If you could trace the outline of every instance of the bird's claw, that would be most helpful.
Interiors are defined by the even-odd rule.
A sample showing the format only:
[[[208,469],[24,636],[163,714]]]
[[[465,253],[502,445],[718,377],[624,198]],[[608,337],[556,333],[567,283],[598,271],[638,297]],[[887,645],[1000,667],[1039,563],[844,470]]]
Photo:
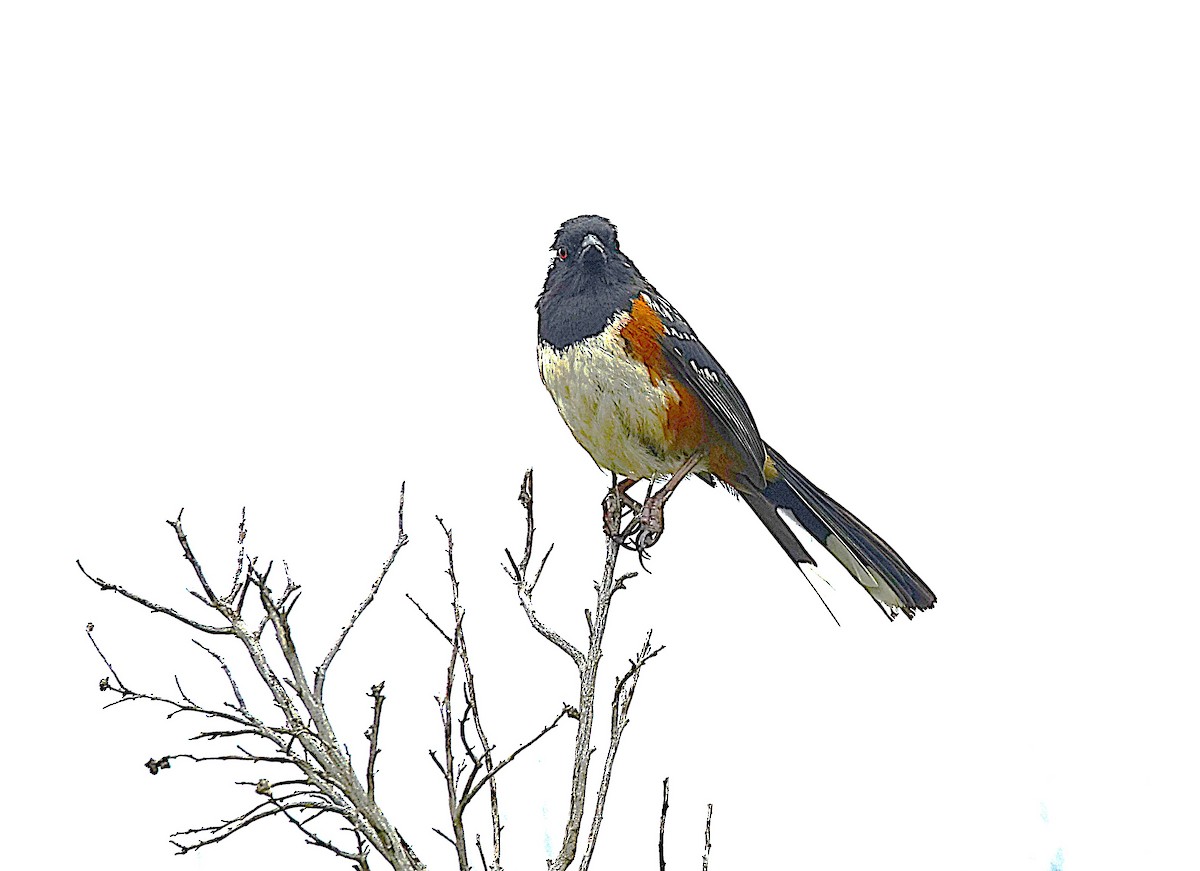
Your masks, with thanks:
[[[660,540],[664,529],[664,515],[662,502],[656,498],[650,496],[645,502],[635,523],[637,527],[634,549],[637,553],[641,564],[645,568],[644,559],[649,557],[648,550]]]
[[[602,506],[604,529],[606,535],[611,538],[618,537],[621,533],[620,524],[623,511],[623,506],[615,491],[609,491],[602,501]]]
[[[635,540],[635,548],[639,553],[643,553],[647,551],[657,543],[661,536],[661,533],[643,528],[638,533]]]
[[[629,551],[637,553],[640,565],[644,571],[650,572],[645,563],[650,556],[643,547],[639,546],[638,541],[641,537],[641,524],[636,515],[619,535],[619,543],[621,547]]]
[[[649,495],[643,504],[639,504],[622,490],[615,488],[607,493],[602,502],[605,534],[610,538],[617,539],[621,547],[637,553],[639,562],[644,570],[649,571],[644,562],[651,556],[648,552],[661,538],[664,527],[663,501]],[[627,511],[633,516],[625,528],[621,530],[621,522]]]

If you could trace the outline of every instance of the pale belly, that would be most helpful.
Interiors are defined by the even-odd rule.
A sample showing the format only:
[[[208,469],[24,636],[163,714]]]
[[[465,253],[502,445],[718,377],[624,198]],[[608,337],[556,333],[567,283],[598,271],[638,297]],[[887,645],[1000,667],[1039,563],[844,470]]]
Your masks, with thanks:
[[[628,478],[651,479],[671,475],[688,459],[686,454],[664,450],[668,403],[678,401],[678,395],[667,381],[652,382],[648,368],[628,358],[618,331],[630,315],[622,312],[604,331],[562,352],[542,343],[538,355],[541,378],[554,400],[562,417],[576,439],[601,467]]]

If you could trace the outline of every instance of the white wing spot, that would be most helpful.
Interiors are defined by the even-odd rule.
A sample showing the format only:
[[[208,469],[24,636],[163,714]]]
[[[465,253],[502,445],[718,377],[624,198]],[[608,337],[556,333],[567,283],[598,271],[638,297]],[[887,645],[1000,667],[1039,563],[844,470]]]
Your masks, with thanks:
[[[711,383],[718,383],[720,379],[719,375],[715,372],[705,367],[699,366],[694,360],[690,360],[689,364],[693,370],[700,376]]]
[[[658,300],[641,293],[641,298],[655,311],[661,315],[665,315],[670,318],[677,320],[681,319],[678,314],[669,303],[664,300]]]

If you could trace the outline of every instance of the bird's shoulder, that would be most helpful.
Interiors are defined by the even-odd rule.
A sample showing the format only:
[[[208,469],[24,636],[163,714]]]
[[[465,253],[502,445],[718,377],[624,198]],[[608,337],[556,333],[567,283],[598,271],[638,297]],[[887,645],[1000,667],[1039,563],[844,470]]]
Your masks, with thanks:
[[[630,323],[624,329],[638,337],[653,336],[654,349],[642,352],[647,358],[647,365],[652,365],[650,359],[694,394],[708,411],[711,420],[745,462],[750,480],[759,486],[763,484],[760,472],[765,461],[765,450],[755,422],[747,404],[736,384],[678,310],[658,291],[648,284],[632,302]],[[636,351],[639,346],[627,334],[626,339]],[[646,341],[641,347],[650,348]]]

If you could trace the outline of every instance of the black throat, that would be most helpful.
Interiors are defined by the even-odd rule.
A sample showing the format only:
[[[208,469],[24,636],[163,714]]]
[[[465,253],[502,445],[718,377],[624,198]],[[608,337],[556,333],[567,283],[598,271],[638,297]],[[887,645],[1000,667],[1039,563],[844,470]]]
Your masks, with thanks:
[[[549,272],[543,290],[536,303],[539,319],[538,338],[558,350],[562,350],[578,342],[599,334],[618,311],[628,311],[640,290],[638,272],[624,257],[616,256],[598,264],[553,264]]]

